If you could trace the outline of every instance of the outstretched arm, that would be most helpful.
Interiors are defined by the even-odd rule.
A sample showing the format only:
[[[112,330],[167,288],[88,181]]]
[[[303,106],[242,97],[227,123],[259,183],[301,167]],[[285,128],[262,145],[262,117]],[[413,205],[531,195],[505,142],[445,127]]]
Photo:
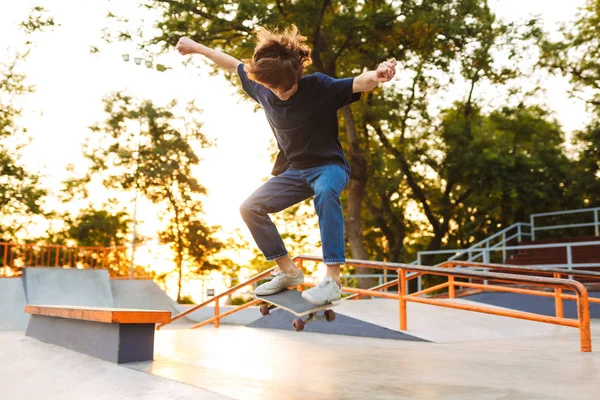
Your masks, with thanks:
[[[219,66],[232,72],[236,72],[237,68],[241,61],[229,55],[203,45],[198,43],[187,37],[181,37],[175,48],[183,55],[192,54],[200,54],[208,58]]]
[[[367,71],[356,77],[353,82],[353,93],[370,91],[377,87],[380,82],[388,82],[395,76],[396,68],[396,60],[393,58],[380,64],[376,70]]]

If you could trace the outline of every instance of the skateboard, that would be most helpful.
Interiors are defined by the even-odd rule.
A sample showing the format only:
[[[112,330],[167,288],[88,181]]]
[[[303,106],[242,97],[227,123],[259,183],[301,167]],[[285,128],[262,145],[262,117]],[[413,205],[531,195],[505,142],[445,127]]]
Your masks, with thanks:
[[[292,289],[287,290],[271,295],[261,296],[255,294],[255,298],[263,301],[269,304],[264,304],[260,307],[260,311],[263,316],[268,315],[271,309],[280,308],[285,310],[297,316],[293,321],[292,324],[295,331],[302,331],[306,324],[325,319],[328,322],[335,320],[335,313],[331,308],[338,304],[330,303],[320,306],[316,306],[303,298],[298,290]],[[323,311],[323,314],[319,315],[318,311]],[[309,318],[302,319],[306,314]]]

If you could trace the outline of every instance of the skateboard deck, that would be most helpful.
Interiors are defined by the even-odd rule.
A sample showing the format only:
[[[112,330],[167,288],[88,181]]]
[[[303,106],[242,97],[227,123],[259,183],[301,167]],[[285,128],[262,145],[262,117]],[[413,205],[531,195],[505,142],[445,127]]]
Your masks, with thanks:
[[[321,306],[316,306],[303,298],[298,290],[293,289],[289,289],[276,294],[261,296],[255,294],[255,298],[274,305],[287,311],[299,317],[300,317],[323,310],[329,309],[338,304],[332,303],[328,303]]]
[[[305,325],[320,320],[325,320],[329,322],[335,321],[335,313],[330,308],[334,307],[337,303],[330,303],[320,306],[316,306],[303,298],[298,290],[292,290],[288,289],[284,291],[273,295],[261,296],[255,294],[255,298],[263,301],[271,305],[264,304],[260,307],[260,311],[263,316],[267,316],[272,308],[281,308],[299,317],[293,320],[292,325],[296,331],[302,331]],[[319,311],[323,311],[322,315],[317,314]],[[308,315],[307,320],[301,317]]]

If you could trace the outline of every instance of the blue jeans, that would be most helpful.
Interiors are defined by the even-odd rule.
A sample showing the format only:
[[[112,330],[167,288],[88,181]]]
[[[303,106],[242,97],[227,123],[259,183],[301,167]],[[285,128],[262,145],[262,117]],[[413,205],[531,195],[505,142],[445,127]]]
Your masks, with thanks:
[[[338,165],[331,164],[301,170],[289,169],[280,175],[273,177],[255,191],[240,207],[241,214],[260,250],[269,261],[275,260],[288,254],[283,242],[275,226],[267,214],[276,213],[314,196],[314,204],[318,216],[324,260],[325,264],[341,264],[345,262],[345,252],[344,223],[340,195],[348,183],[349,177],[347,172]]]

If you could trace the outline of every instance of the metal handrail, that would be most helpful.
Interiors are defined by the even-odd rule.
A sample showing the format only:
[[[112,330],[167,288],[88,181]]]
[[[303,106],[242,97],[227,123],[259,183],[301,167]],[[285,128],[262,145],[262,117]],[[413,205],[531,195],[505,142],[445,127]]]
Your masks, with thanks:
[[[247,303],[223,314],[221,314],[218,300],[233,293],[242,288],[263,279],[271,274],[277,267],[273,267],[254,276],[248,280],[237,285],[220,294],[173,317],[170,322],[157,325],[157,329],[161,329],[165,325],[172,323],[184,317],[213,302],[215,302],[215,316],[208,321],[210,322],[204,321],[192,327],[193,328],[197,328],[213,321],[215,325],[218,328],[220,324],[220,319],[244,308],[245,308],[251,305]]]
[[[0,242],[0,277],[10,277],[15,275],[10,273],[12,269],[20,269],[24,267],[60,267],[81,265],[87,268],[97,268],[108,269],[112,265],[118,265],[121,260],[126,259],[127,246],[114,246],[110,247],[96,246],[74,246],[50,244],[42,244],[28,243],[24,244],[11,242]]]
[[[535,231],[570,228],[581,227],[589,227],[593,226],[595,229],[595,236],[600,236],[600,207],[595,207],[593,208],[586,208],[571,210],[550,212],[531,214],[530,217],[530,223],[532,227],[532,241],[535,240]],[[576,224],[570,224],[554,226],[549,226],[535,227],[535,218],[551,216],[556,215],[575,214],[582,213],[587,213],[589,212],[593,213],[594,223]]]
[[[400,330],[407,330],[407,302],[414,302],[522,319],[578,328],[580,333],[580,347],[582,352],[588,352],[592,350],[590,328],[589,301],[587,291],[584,285],[577,281],[564,279],[467,270],[463,269],[432,267],[398,263],[347,259],[344,265],[396,271],[400,277],[397,282],[384,284],[400,284],[398,293],[381,292],[378,287],[370,289],[343,288],[343,292],[399,300],[399,310]],[[455,287],[466,286],[473,287],[484,286],[473,283],[459,282],[455,278],[482,279],[490,282],[507,283],[522,283],[532,286],[555,289],[557,299],[577,299],[578,320],[567,319],[560,315],[557,301],[557,316],[553,317],[532,313],[453,302],[432,298],[425,298],[421,296],[435,290],[448,288],[451,298],[455,298]],[[212,323],[218,328],[221,318],[258,303],[257,299],[221,314],[218,300],[269,275],[276,267],[269,269],[197,306],[171,318],[171,323],[215,301],[215,316],[198,324],[193,328]],[[407,284],[410,279],[419,278],[426,274],[449,277],[447,282],[413,294],[407,293]],[[322,257],[302,255],[292,259],[301,269],[303,261],[323,262]],[[487,290],[513,291],[522,289],[488,285]],[[574,292],[574,296],[563,295],[561,290],[570,290]],[[545,295],[538,291],[527,291],[532,294]],[[157,327],[159,329],[167,324],[162,324]],[[408,278],[407,273],[413,273]],[[494,268],[493,264],[487,267]]]
[[[489,270],[500,270],[513,271],[523,273],[531,273],[552,275],[555,274],[567,275],[585,278],[597,278],[600,282],[600,272],[579,270],[572,270],[561,268],[538,268],[531,266],[525,266],[505,264],[484,263],[464,261],[446,261],[435,266],[437,267],[443,268],[452,267],[460,267],[479,268]]]
[[[455,254],[447,259],[450,261],[455,260],[465,254],[469,255],[468,260],[470,261],[480,257],[484,257],[484,261],[490,261],[485,259],[484,252],[485,249],[496,248],[507,243],[516,238],[520,241],[522,236],[531,236],[531,233],[523,232],[522,227],[532,227],[529,223],[517,222],[491,236],[476,243],[465,249],[436,250],[434,251],[419,251],[417,254],[417,259],[412,263],[419,265],[421,264],[422,255],[435,254],[440,254],[448,253],[450,254]],[[490,247],[490,244],[492,240],[497,238],[502,236],[502,241]],[[517,229],[516,233],[507,238],[505,234],[515,229]],[[418,282],[418,290],[422,290],[422,283],[420,279]]]
[[[359,267],[394,270],[399,273],[400,289],[397,295],[390,293],[352,288],[343,288],[344,291],[386,298],[397,298],[399,302],[399,308],[400,330],[407,330],[407,302],[414,302],[497,315],[579,328],[580,334],[580,346],[582,353],[591,351],[591,337],[588,293],[584,285],[578,281],[563,279],[501,273],[497,273],[447,268],[420,266],[407,264],[348,259],[344,264]],[[425,293],[407,294],[407,271],[419,274],[429,274],[448,277],[448,282],[426,290],[428,291],[437,290],[447,287],[450,292],[450,297],[454,299],[455,286],[460,286],[464,284],[455,280],[455,278],[478,279],[483,279],[489,282],[510,283],[522,283],[533,286],[553,288],[562,295],[562,289],[574,291],[578,309],[578,320],[573,320],[562,317],[553,317],[532,313],[445,301],[438,299],[418,297]],[[302,260],[315,261],[322,261],[322,257],[308,256],[298,256],[293,259],[301,266]],[[511,288],[489,286],[496,290],[511,291]],[[474,287],[483,285],[464,283]],[[534,295],[540,293],[532,291]]]
[[[573,247],[600,246],[600,241],[586,241],[584,242],[554,243],[542,244],[520,245],[514,246],[490,247],[482,249],[477,249],[477,254],[471,255],[470,253],[468,261],[472,261],[479,257],[483,256],[485,263],[489,258],[489,253],[499,251],[505,252],[511,250],[533,249],[552,248],[565,248],[567,252],[567,264],[558,264],[561,265],[566,265],[570,270],[574,267],[587,267],[600,265],[600,263],[573,263],[571,248]],[[419,252],[420,255],[439,254],[447,254],[460,253],[455,256],[450,258],[446,261],[459,261],[455,258],[471,252],[467,249],[446,249],[448,250],[425,251]]]
[[[421,264],[421,258],[423,255],[444,254],[453,254],[447,261],[452,261],[457,259],[465,254],[469,254],[468,261],[472,261],[480,257],[483,258],[483,262],[489,262],[489,253],[485,251],[489,249],[501,249],[503,252],[503,261],[505,260],[506,244],[516,238],[521,242],[521,236],[530,236],[533,242],[535,239],[535,231],[544,231],[556,229],[583,227],[595,227],[595,236],[600,236],[600,207],[561,211],[530,214],[530,223],[518,222],[477,243],[472,245],[465,249],[458,249],[427,251],[418,251],[416,264]],[[593,213],[593,222],[587,223],[567,224],[551,226],[535,226],[535,218],[557,215],[583,213]],[[500,242],[490,246],[491,241],[501,236],[503,237]],[[510,230],[518,229],[517,233],[507,237],[505,236]],[[531,233],[522,232],[521,227],[530,227]],[[419,282],[419,291],[421,288],[421,282]]]
[[[481,246],[502,235],[516,228],[523,227],[528,227],[532,226],[530,224],[521,222],[517,222],[491,236],[488,237],[473,245],[468,248],[471,249],[475,249],[480,246]],[[529,235],[531,234],[525,232],[521,232],[521,235]]]

